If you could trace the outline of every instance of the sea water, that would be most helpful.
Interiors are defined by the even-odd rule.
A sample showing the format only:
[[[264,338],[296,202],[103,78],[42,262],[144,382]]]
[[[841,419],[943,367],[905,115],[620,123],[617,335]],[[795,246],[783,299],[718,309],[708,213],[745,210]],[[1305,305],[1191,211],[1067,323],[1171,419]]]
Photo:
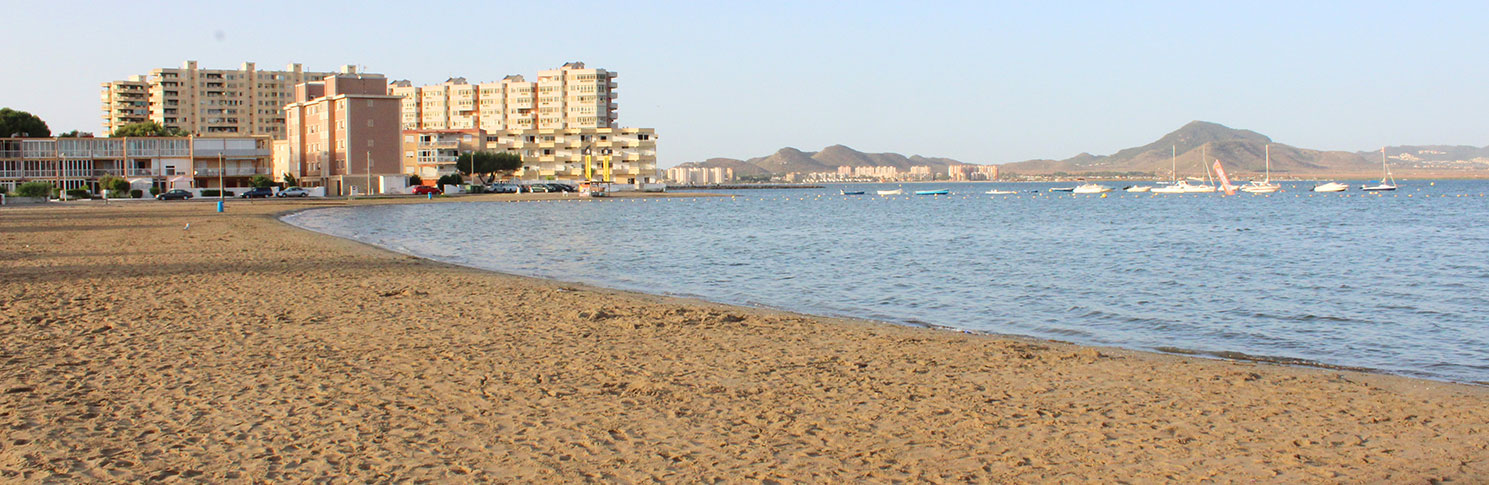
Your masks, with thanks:
[[[388,205],[312,210],[285,217],[292,224],[423,257],[509,273],[802,312],[1054,339],[1085,344],[1294,361],[1464,382],[1489,380],[1489,181],[1402,181],[1402,190],[1377,194],[1359,193],[1313,194],[1308,183],[1283,183],[1284,192],[1268,195],[1181,195],[1110,193],[1105,196],[1046,192],[1052,183],[904,184],[905,192],[949,188],[951,196],[875,196],[875,191],[902,187],[894,184],[851,184],[815,189],[715,191],[723,197],[574,199],[562,201]],[[983,195],[992,188],[1020,191],[1015,195]],[[866,190],[868,195],[842,196],[840,190]]]

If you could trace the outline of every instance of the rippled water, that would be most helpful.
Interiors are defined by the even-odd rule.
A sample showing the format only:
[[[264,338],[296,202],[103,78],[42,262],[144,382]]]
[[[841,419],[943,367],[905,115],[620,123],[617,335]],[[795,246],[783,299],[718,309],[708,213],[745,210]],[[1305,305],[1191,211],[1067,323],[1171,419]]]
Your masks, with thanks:
[[[290,223],[424,257],[511,273],[820,314],[933,325],[1140,349],[1168,349],[1297,359],[1454,381],[1489,382],[1489,196],[1489,181],[1405,181],[1401,191],[1384,195],[1311,195],[1301,183],[1273,196],[1157,195],[1062,196],[1027,193],[1049,184],[949,184],[906,189],[949,188],[952,196],[841,196],[838,189],[875,191],[886,186],[852,185],[818,189],[726,192],[723,198],[573,200],[558,202],[488,202],[331,208],[288,215]],[[983,195],[993,187],[1026,191],[1016,196]]]

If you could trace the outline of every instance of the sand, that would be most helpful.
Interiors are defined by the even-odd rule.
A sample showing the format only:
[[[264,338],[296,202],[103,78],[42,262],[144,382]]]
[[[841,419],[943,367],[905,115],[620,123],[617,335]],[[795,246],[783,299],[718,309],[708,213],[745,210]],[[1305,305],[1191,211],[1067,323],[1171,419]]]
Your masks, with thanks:
[[[281,212],[335,202],[232,201],[221,215],[207,202],[101,202],[0,209],[0,482],[158,480],[232,483],[372,480],[685,482],[1098,481],[1426,482],[1440,478],[1484,483],[1489,472],[1489,397],[1484,388],[1372,374],[1184,357],[797,315],[601,289],[486,272],[426,261],[294,228],[276,220]]]

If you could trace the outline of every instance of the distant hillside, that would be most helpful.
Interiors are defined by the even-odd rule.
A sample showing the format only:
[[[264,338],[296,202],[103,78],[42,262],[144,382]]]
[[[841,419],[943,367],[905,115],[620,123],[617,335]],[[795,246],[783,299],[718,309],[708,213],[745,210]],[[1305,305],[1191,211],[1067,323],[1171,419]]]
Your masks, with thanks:
[[[778,175],[792,172],[807,173],[836,171],[838,166],[892,166],[906,172],[913,166],[929,166],[933,172],[944,172],[947,166],[964,164],[951,158],[912,156],[907,157],[897,153],[864,153],[842,145],[832,145],[818,152],[806,152],[790,147],[783,148],[771,155],[743,160],[724,158],[713,158],[700,162],[683,163],[679,167],[702,167],[706,168],[721,167],[733,169],[736,176],[773,174]]]
[[[1085,153],[1063,160],[1032,160],[999,165],[1003,174],[1049,174],[1059,172],[1075,174],[1138,172],[1166,176],[1176,169],[1178,177],[1198,176],[1204,173],[1201,156],[1212,162],[1218,159],[1230,174],[1252,175],[1263,171],[1269,144],[1273,174],[1281,176],[1346,175],[1374,175],[1380,172],[1379,152],[1320,151],[1276,143],[1266,136],[1253,131],[1233,129],[1216,123],[1194,121],[1146,145],[1126,149],[1104,156]],[[1387,147],[1387,153],[1392,159],[1393,171],[1432,170],[1440,174],[1445,170],[1489,170],[1489,147],[1431,147]]]

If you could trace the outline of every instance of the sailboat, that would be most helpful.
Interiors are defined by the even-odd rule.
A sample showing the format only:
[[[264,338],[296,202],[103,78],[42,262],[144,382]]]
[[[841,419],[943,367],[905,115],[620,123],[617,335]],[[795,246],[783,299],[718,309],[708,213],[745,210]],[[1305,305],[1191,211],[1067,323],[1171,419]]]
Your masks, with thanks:
[[[1184,193],[1184,186],[1180,184],[1176,177],[1176,146],[1171,146],[1171,178],[1170,185],[1161,186],[1150,189],[1150,193]]]
[[[1375,185],[1362,185],[1361,189],[1365,191],[1389,191],[1396,190],[1397,186],[1386,162],[1386,157],[1385,148],[1381,149],[1384,175],[1381,181]]]
[[[1241,191],[1251,193],[1274,193],[1281,189],[1279,184],[1274,184],[1270,182],[1270,160],[1269,151],[1270,145],[1266,145],[1266,150],[1265,175],[1263,181],[1259,182],[1254,180],[1245,185],[1240,188]]]
[[[1205,166],[1206,153],[1202,146],[1201,164],[1206,170],[1206,184],[1192,184],[1185,180],[1175,180],[1170,185],[1152,188],[1151,193],[1177,193],[1181,194],[1186,193],[1210,193],[1216,190],[1214,186],[1208,184],[1210,173],[1208,166]]]

